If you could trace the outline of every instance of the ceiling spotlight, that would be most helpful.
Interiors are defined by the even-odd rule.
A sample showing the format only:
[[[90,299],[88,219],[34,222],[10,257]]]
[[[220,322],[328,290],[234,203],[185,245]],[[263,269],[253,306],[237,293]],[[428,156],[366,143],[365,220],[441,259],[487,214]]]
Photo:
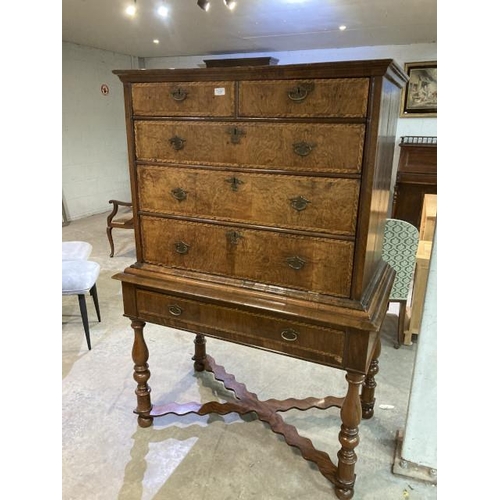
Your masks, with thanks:
[[[164,18],[168,16],[168,10],[166,6],[162,5],[163,6],[158,7],[157,12],[159,16],[164,17]]]
[[[134,4],[129,5],[125,10],[125,13],[130,16],[132,17],[133,16],[136,14],[136,6],[134,1]]]
[[[224,2],[227,8],[230,8],[228,9],[233,10],[236,6],[236,0],[224,0]]]
[[[339,30],[341,30],[342,31],[346,29],[346,26],[345,25],[341,25],[340,27],[339,25]]]
[[[198,6],[205,11],[208,11],[210,7],[210,0],[198,0],[197,3]]]

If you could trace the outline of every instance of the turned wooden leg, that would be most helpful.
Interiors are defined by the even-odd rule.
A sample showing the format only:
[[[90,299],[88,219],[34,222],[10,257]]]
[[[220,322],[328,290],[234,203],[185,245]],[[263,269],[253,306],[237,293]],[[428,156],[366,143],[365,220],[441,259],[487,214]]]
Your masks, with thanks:
[[[365,419],[373,418],[375,401],[375,389],[377,385],[375,377],[379,371],[379,364],[378,360],[381,350],[381,340],[378,338],[372,360],[366,377],[363,385],[361,394],[362,416]]]
[[[147,383],[150,377],[149,366],[147,362],[149,355],[148,349],[144,339],[143,330],[145,323],[139,320],[132,320],[131,325],[135,334],[132,352],[132,358],[134,362],[134,379],[137,383],[137,387],[135,392],[137,397],[137,406],[136,411],[139,415],[138,420],[139,427],[150,427],[154,419],[148,415],[152,408],[150,396],[150,388]]]
[[[194,341],[195,349],[195,353],[192,359],[194,362],[194,367],[195,371],[199,372],[204,371],[205,367],[206,351],[206,340],[204,334],[197,334]]]
[[[354,494],[355,475],[354,470],[357,457],[354,450],[359,443],[358,430],[358,426],[361,420],[360,386],[363,382],[365,375],[348,372],[346,376],[349,385],[347,394],[341,409],[341,417],[342,423],[339,438],[341,448],[337,455],[338,461],[337,480],[343,486],[335,486],[335,492],[338,498],[342,500],[352,498]]]

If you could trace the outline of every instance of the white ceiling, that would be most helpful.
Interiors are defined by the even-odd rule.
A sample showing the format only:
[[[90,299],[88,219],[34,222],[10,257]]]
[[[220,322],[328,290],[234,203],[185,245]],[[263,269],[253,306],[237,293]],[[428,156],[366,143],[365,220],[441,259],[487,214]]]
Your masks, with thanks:
[[[140,57],[151,57],[281,51],[383,45],[395,45],[437,42],[437,0],[237,0],[237,7],[232,12],[225,6],[223,0],[211,0],[211,8],[207,13],[197,6],[197,0],[136,0],[137,14],[133,19],[124,13],[126,7],[135,0],[62,0],[62,37],[64,41]],[[165,20],[156,14],[156,8],[163,3],[170,11]],[[345,24],[348,28],[342,32],[337,28]],[[153,39],[159,39],[159,44],[153,44]]]

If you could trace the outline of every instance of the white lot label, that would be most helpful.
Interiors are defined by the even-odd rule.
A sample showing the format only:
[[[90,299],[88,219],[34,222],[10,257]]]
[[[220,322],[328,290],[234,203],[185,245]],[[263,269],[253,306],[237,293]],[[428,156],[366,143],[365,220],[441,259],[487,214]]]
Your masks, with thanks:
[[[225,94],[225,88],[215,88],[214,91],[214,95],[219,96],[224,96]]]

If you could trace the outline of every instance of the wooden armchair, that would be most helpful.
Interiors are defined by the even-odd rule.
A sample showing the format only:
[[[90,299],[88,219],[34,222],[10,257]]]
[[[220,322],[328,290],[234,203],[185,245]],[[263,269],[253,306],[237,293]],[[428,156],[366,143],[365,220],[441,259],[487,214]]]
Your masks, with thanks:
[[[112,236],[112,228],[127,229],[134,229],[134,222],[133,213],[129,211],[120,210],[120,207],[132,207],[132,203],[115,200],[109,200],[109,203],[113,205],[112,211],[107,218],[107,234],[111,250],[110,257],[114,257],[114,244]]]

